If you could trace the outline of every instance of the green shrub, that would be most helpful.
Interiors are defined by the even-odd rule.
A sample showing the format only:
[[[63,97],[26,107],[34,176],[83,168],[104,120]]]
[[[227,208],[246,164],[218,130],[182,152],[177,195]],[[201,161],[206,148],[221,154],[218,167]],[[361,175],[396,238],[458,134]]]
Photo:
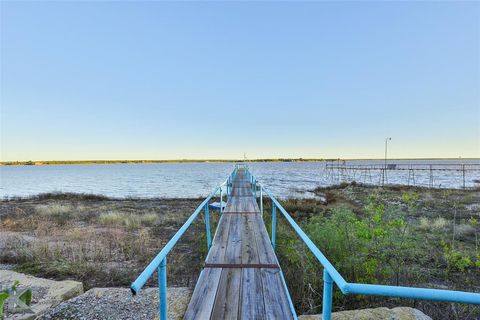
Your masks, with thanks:
[[[442,245],[444,253],[444,258],[447,260],[448,270],[459,271],[464,271],[474,265],[471,259],[468,254],[455,249],[450,247],[447,243],[443,242],[442,241]]]

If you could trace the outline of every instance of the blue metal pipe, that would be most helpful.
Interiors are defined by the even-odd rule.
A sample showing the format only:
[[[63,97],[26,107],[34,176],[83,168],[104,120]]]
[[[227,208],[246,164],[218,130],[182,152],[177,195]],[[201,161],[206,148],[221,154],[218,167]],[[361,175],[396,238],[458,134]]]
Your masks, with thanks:
[[[480,293],[465,292],[449,290],[433,289],[409,287],[363,284],[349,283],[346,288],[346,294],[356,294],[380,296],[385,296],[405,298],[431,300],[456,302],[459,303],[480,304]]]
[[[323,276],[324,280],[323,299],[323,301],[322,320],[331,320],[332,302],[333,281],[326,269],[324,269]]]
[[[334,281],[343,293],[345,293],[343,288],[347,285],[347,283],[330,262],[323,254],[318,248],[309,238],[305,233],[291,217],[272,194],[264,186],[263,188],[264,192],[269,196],[272,201],[272,205],[274,205],[279,208],[280,211],[291,226],[314,255],[324,267],[328,272]]]
[[[172,249],[175,245],[192,223],[197,217],[208,202],[216,193],[218,190],[217,186],[212,192],[197,208],[194,212],[170,240],[158,254],[143,271],[138,277],[131,285],[130,287],[133,294],[137,294],[144,285],[152,275],[157,269],[161,262],[167,255]]]
[[[220,201],[220,206],[219,211],[220,217],[222,214],[223,209],[222,211],[223,204],[222,193],[222,189],[220,186],[219,193],[220,199],[219,203]]]
[[[263,218],[263,194],[261,186],[260,188],[260,211]]]
[[[158,273],[159,295],[159,308],[160,320],[167,320],[168,318],[168,314],[167,291],[167,283],[166,256],[161,262],[158,268]]]
[[[271,231],[271,236],[272,246],[275,251],[276,233],[276,207],[275,203],[272,203],[272,219],[271,224],[272,222]]]
[[[207,246],[208,250],[209,251],[211,247],[211,234],[210,225],[209,212],[208,201],[204,208],[205,221],[206,229]]]

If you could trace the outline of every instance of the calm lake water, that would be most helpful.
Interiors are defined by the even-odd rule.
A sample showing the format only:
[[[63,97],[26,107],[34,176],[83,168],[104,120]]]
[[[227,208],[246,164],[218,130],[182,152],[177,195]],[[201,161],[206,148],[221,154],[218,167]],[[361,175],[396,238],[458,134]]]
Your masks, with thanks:
[[[195,197],[206,196],[215,186],[224,181],[235,165],[231,163],[162,163],[157,164],[54,165],[34,166],[0,166],[0,197],[28,196],[48,192],[70,192],[100,194],[113,197]],[[309,197],[314,195],[309,191],[319,186],[326,186],[344,181],[353,180],[376,184],[381,181],[381,172],[377,170],[350,170],[336,171],[327,169],[325,162],[261,162],[249,164],[251,171],[280,198],[295,196]],[[475,164],[471,167],[480,168],[480,160],[421,160],[392,160],[388,162],[407,167],[411,164],[421,164],[426,168],[434,162],[436,168],[453,168],[452,164]],[[463,187],[462,171],[433,171],[433,185],[443,187]],[[388,171],[388,183],[407,184],[409,170]],[[428,186],[430,177],[428,170],[415,171],[414,184]],[[466,172],[466,187],[476,186],[475,179],[480,179],[480,170]],[[345,165],[383,165],[383,160],[357,160],[345,162]],[[413,183],[411,175],[409,183]]]

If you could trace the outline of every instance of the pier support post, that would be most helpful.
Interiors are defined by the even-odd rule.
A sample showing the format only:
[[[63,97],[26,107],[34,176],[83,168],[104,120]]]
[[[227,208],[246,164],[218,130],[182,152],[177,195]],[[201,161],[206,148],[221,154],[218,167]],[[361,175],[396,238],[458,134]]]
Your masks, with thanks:
[[[333,281],[329,273],[324,269],[323,275],[324,279],[323,300],[322,320],[331,320],[332,298],[332,287]]]
[[[209,214],[209,210],[208,203],[204,206],[205,216],[206,234],[208,251],[210,250],[211,244],[211,236],[210,227]]]
[[[158,273],[159,295],[159,304],[160,320],[167,320],[168,318],[167,292],[167,279],[166,266],[167,262],[166,261],[166,256],[161,262],[158,268]]]
[[[274,202],[272,200],[272,225],[271,234],[272,240],[271,238],[273,250],[274,249],[275,251],[276,233],[276,206]]]

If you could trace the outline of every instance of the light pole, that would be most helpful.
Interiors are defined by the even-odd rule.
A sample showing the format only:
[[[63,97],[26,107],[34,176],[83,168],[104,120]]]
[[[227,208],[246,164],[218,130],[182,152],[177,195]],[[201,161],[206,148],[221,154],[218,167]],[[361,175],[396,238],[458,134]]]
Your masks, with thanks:
[[[388,145],[388,141],[391,141],[392,138],[390,137],[386,138],[385,139],[385,155],[384,166],[384,170],[382,178],[382,186],[384,185],[386,176],[387,164],[387,155]]]

